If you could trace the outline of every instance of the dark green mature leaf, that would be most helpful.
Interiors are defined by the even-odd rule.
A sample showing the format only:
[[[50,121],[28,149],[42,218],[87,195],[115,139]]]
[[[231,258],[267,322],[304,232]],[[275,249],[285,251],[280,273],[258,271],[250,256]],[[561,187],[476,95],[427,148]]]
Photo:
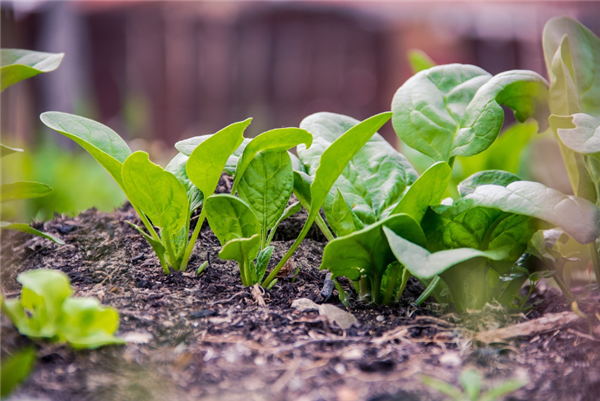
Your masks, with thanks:
[[[23,150],[18,148],[14,148],[1,144],[0,145],[0,158],[1,158],[14,153],[18,153],[23,152]]]
[[[460,263],[470,261],[474,259],[487,259],[498,261],[505,259],[508,254],[508,248],[502,248],[484,251],[470,248],[463,248],[441,251],[432,253],[420,246],[398,235],[391,229],[384,227],[384,232],[388,240],[392,251],[398,260],[416,277],[422,279],[430,279],[445,272],[448,269]]]
[[[38,236],[48,239],[60,245],[64,245],[64,241],[59,238],[53,236],[35,229],[24,223],[20,223],[0,222],[0,230],[6,229],[11,230],[18,231]]]
[[[564,16],[551,19],[546,23],[543,34],[543,40],[544,54],[547,68],[550,73],[551,83],[551,90],[550,107],[553,114],[562,115],[568,115],[580,112],[588,114],[596,117],[600,116],[600,74],[597,73],[597,69],[600,64],[600,39],[594,35],[591,31],[575,20],[569,17]],[[575,86],[578,110],[565,110],[566,102],[574,104],[571,97],[567,97],[568,93],[564,88],[565,82],[561,79],[570,79],[571,84]],[[558,58],[562,59],[563,66],[557,64]],[[565,36],[567,37],[569,45],[565,46]],[[571,77],[562,75],[568,71]],[[564,67],[565,69],[563,73],[557,70]]]
[[[452,170],[448,164],[444,162],[438,162],[433,165],[422,174],[409,188],[398,204],[394,208],[390,214],[394,214],[405,213],[414,218],[417,222],[421,221],[428,207],[439,204],[448,186],[451,176]]]
[[[2,309],[15,325],[21,334],[36,338],[52,338],[57,334],[58,328],[57,324],[63,302],[72,292],[69,279],[65,274],[57,270],[45,269],[25,271],[18,276],[17,281],[23,285],[21,299],[2,300]]]
[[[387,218],[367,227],[360,231],[355,232],[346,236],[337,238],[327,244],[324,251],[320,269],[327,269],[333,273],[333,278],[344,276],[355,281],[359,279],[361,275],[366,275],[373,280],[381,280],[388,265],[395,260],[383,231],[383,227],[388,227],[391,231],[422,245],[426,242],[425,237],[418,223],[411,217],[405,214],[398,214]]]
[[[291,160],[287,150],[271,150],[259,152],[248,164],[241,157],[237,172],[244,171],[237,188],[239,196],[252,209],[262,228],[262,233],[266,236],[269,229],[273,228],[283,213],[291,196],[293,189],[294,180]],[[252,142],[246,147],[247,151],[252,146]]]
[[[584,199],[573,196],[565,195],[558,191],[536,182],[518,181],[509,184],[505,187],[497,185],[483,185],[476,188],[474,192],[457,201],[453,206],[455,210],[470,209],[475,205],[498,209],[507,212],[533,217],[550,223],[561,228],[579,242],[583,244],[593,242],[600,234],[600,209],[592,203]],[[445,208],[441,206],[435,208]]]
[[[521,181],[521,178],[514,174],[501,170],[490,170],[486,171],[482,171],[474,174],[464,180],[459,184],[458,189],[461,196],[465,196],[474,192],[477,187],[481,185],[486,185],[490,184],[504,186],[504,187],[513,182]]]
[[[364,228],[364,224],[352,209],[352,205],[346,201],[341,191],[338,186],[336,194],[329,210],[328,221],[332,229],[337,235],[339,237],[344,236]]]
[[[15,388],[28,377],[35,364],[36,358],[36,353],[34,347],[28,347],[10,355],[3,357],[0,376],[0,397],[4,398],[14,391]]]
[[[167,238],[176,233],[185,226],[188,215],[188,200],[185,188],[173,174],[164,170],[159,166],[151,162],[147,153],[138,151],[127,158],[123,164],[122,173],[122,180],[129,200],[138,207],[149,217],[153,224],[168,233]]]
[[[0,185],[0,202],[5,202],[9,201],[42,197],[47,195],[53,191],[51,187],[45,184],[37,182],[18,182],[14,183]]]
[[[62,305],[62,312],[58,323],[59,329],[60,337],[65,339],[74,349],[94,349],[103,346],[113,344],[125,344],[124,340],[114,336],[119,326],[119,314],[114,308],[101,305],[98,299],[81,297],[83,298],[67,298]]]
[[[202,205],[204,198],[202,193],[190,180],[187,174],[186,168],[186,164],[189,157],[179,152],[169,163],[165,168],[165,170],[171,173],[182,183],[186,190],[190,205],[189,206],[190,213],[192,212]]]
[[[426,53],[421,50],[413,49],[408,52],[408,58],[413,74],[415,74],[419,72],[436,66],[436,64]]]
[[[450,65],[433,67],[417,74],[408,80],[396,93],[392,102],[393,124],[398,136],[411,147],[438,161],[447,161],[454,156],[472,156],[484,151],[494,142],[503,124],[504,114],[501,105],[507,106],[514,110],[517,120],[522,121],[534,116],[540,122],[545,122],[547,115],[544,104],[547,97],[547,83],[540,75],[529,71],[509,71],[493,77],[482,69],[468,65],[452,64]]]
[[[213,194],[227,162],[232,153],[241,145],[244,139],[243,134],[246,128],[251,122],[252,118],[229,125],[200,143],[193,151],[190,155],[186,167],[187,174],[192,182],[203,194],[205,198]]]
[[[584,154],[593,154],[600,153],[600,118],[596,118],[587,114],[581,113],[576,113],[569,117],[565,117],[561,123],[555,122],[558,135],[563,143],[573,151]],[[565,127],[564,119],[570,120],[568,126]],[[555,118],[557,119],[561,117],[551,116],[551,122]]]
[[[12,85],[23,80],[37,75],[55,70],[59,65],[63,59],[64,53],[52,53],[40,52],[18,49],[0,49],[0,90],[3,90]]]
[[[339,188],[345,199],[352,207],[354,213],[366,224],[374,223],[388,207],[396,203],[408,185],[412,184],[417,177],[416,172],[404,156],[399,153],[376,132],[364,145],[360,148],[343,169],[339,177],[331,187],[323,206],[329,221],[334,199]],[[357,125],[359,121],[347,116],[331,113],[317,113],[305,118],[299,125],[314,135],[313,145],[307,150],[301,144],[298,148],[298,154],[310,177],[314,180],[317,170],[322,163],[322,156],[338,138]]]
[[[131,155],[131,151],[123,139],[115,132],[111,129],[95,121],[82,117],[66,113],[58,112],[47,112],[41,114],[40,118],[44,124],[76,142],[92,155],[111,175],[119,185],[123,188],[121,173],[122,163]]]
[[[244,238],[248,238],[261,233],[261,225],[249,206],[242,200],[234,196],[227,194],[218,194],[208,197],[205,203],[205,207],[207,212],[207,218],[211,228],[223,246],[234,239]]]
[[[302,143],[308,148],[311,146],[313,138],[311,134],[304,129],[296,128],[282,128],[265,132],[252,139],[244,149],[242,155],[239,157],[236,169],[235,179],[232,188],[232,193],[234,195],[240,181],[245,174],[246,170],[259,152],[268,151],[274,152],[279,151],[286,151]]]

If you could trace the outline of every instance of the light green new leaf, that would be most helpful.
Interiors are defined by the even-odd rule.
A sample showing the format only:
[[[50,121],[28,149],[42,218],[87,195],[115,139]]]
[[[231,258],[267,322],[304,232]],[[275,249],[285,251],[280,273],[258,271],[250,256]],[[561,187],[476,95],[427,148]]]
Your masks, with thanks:
[[[415,74],[419,72],[436,66],[436,64],[426,53],[421,50],[417,49],[413,49],[408,52],[408,58],[413,74]]]
[[[266,242],[266,246],[269,246],[271,242],[278,227],[281,223],[283,221],[295,214],[301,211],[303,205],[299,202],[296,202],[286,208],[283,213],[270,232]]]
[[[189,157],[199,144],[203,142],[207,139],[215,135],[216,134],[209,134],[211,135],[206,135],[194,137],[176,143],[175,146],[182,154]],[[224,170],[228,175],[232,176],[235,174],[236,168],[239,158],[242,154],[246,146],[250,143],[251,139],[249,138],[244,138],[243,141],[237,149],[231,154],[227,160]]]
[[[420,222],[429,206],[436,205],[440,203],[448,185],[451,177],[452,170],[448,164],[444,162],[438,162],[433,165],[422,174],[408,189],[406,193],[390,213],[392,215],[402,213],[408,214],[418,222]]]
[[[552,82],[551,92],[556,92],[551,97],[551,110],[553,114],[562,115],[568,115],[578,112],[585,113],[596,117],[600,117],[600,74],[597,73],[597,69],[600,64],[600,40],[594,33],[572,18],[564,16],[551,19],[546,23],[543,33],[543,45],[546,64]],[[561,57],[565,68],[569,71],[573,85],[575,85],[579,109],[569,112],[559,109],[561,104],[568,100],[566,91],[555,88],[554,79],[561,80],[557,73],[562,74],[557,68],[556,62],[557,57]],[[564,49],[566,36],[568,44],[568,49]]]
[[[47,112],[41,114],[40,118],[44,124],[76,142],[92,155],[111,175],[119,185],[123,188],[121,173],[122,163],[131,155],[131,151],[123,139],[115,132],[111,129],[95,121],[82,117],[66,113],[58,112]]]
[[[39,269],[22,272],[16,280],[23,285],[20,299],[3,300],[2,309],[15,325],[21,334],[36,338],[52,338],[57,334],[58,328],[57,324],[63,302],[72,292],[69,279],[65,274],[57,270],[45,269]]]
[[[220,241],[221,245],[225,245],[234,239],[244,238],[248,238],[261,233],[261,225],[249,206],[242,200],[234,196],[227,194],[217,194],[209,197],[205,203],[206,212],[208,221],[212,230]]]
[[[7,145],[0,144],[0,158],[1,158],[14,153],[18,153],[23,152],[23,150],[18,148],[14,148],[6,146]]]
[[[408,145],[437,161],[448,161],[453,156],[472,156],[484,151],[494,142],[503,124],[504,114],[501,105],[507,106],[514,110],[517,120],[522,121],[534,116],[542,124],[548,116],[544,105],[547,97],[547,82],[539,75],[529,71],[509,71],[493,77],[485,71],[475,66],[455,64],[443,66],[437,66],[423,71],[410,78],[396,93],[392,101],[393,124],[397,134]]]
[[[102,306],[98,299],[94,298],[67,298],[62,305],[62,311],[59,322],[59,329],[60,337],[66,340],[74,349],[94,349],[105,345],[116,344],[125,344],[124,340],[114,336],[119,326],[119,314],[114,308]]]
[[[344,276],[354,281],[358,280],[362,275],[366,275],[374,281],[380,283],[388,265],[395,260],[382,229],[387,226],[391,231],[422,245],[426,243],[425,237],[418,223],[410,216],[403,214],[398,214],[387,218],[367,227],[360,231],[355,232],[346,236],[337,238],[329,242],[324,249],[323,258],[320,269],[327,269],[333,273],[333,278]]]
[[[249,163],[242,165],[238,163],[238,175],[243,166],[244,174],[239,181],[238,192],[240,198],[252,209],[262,228],[262,232],[265,237],[269,229],[273,228],[283,213],[291,196],[293,189],[294,180],[291,160],[287,150],[271,150],[259,152]],[[250,148],[252,141],[246,149]]]
[[[433,253],[418,245],[399,236],[391,229],[384,227],[384,231],[392,251],[398,260],[416,277],[420,279],[430,279],[445,272],[448,269],[460,263],[479,258],[490,259],[495,261],[499,261],[507,257],[508,251],[506,248],[501,248],[492,250],[482,251],[470,248],[463,248],[441,251]]]
[[[521,178],[514,174],[501,170],[489,170],[487,171],[482,171],[474,174],[462,181],[458,186],[459,193],[463,197],[474,192],[477,187],[481,185],[486,185],[490,184],[504,186],[504,187],[513,182],[521,181]]]
[[[179,152],[169,163],[165,168],[165,170],[171,173],[182,183],[186,190],[190,205],[188,206],[191,213],[203,204],[204,197],[202,193],[190,180],[187,174],[186,165],[189,157]]]
[[[561,140],[567,147],[576,152],[584,154],[595,154],[600,152],[600,118],[596,118],[587,114],[581,113],[577,113],[565,118],[571,120],[569,126],[565,128],[564,119],[561,123],[555,120],[555,124],[558,128],[557,133]],[[554,115],[552,118],[556,118]]]
[[[254,280],[253,273],[250,267],[253,261],[257,256],[260,250],[260,245],[261,239],[259,233],[249,238],[239,238],[233,239],[224,244],[222,249],[219,253],[219,257],[224,260],[236,260],[240,268],[242,283],[247,286],[255,284],[259,280]]]
[[[0,230],[6,229],[11,230],[18,231],[42,237],[50,240],[60,245],[64,245],[64,241],[59,238],[53,236],[35,229],[24,223],[20,223],[0,222]]]
[[[0,397],[4,398],[5,397],[12,393],[15,388],[28,377],[35,364],[36,358],[36,353],[34,348],[31,345],[30,347],[20,350],[15,353],[3,357],[0,376]]]
[[[232,194],[234,194],[246,170],[259,152],[269,151],[273,152],[280,151],[286,151],[302,143],[308,148],[311,146],[313,138],[311,134],[304,129],[296,128],[282,128],[268,131],[263,133],[252,139],[244,149],[242,154],[239,158],[237,163],[234,182],[232,186]]]
[[[213,194],[229,157],[242,143],[244,139],[243,136],[244,131],[250,123],[252,119],[248,119],[241,122],[235,123],[228,126],[201,142],[192,152],[186,165],[187,174],[192,183],[202,192],[205,198]]]
[[[258,254],[256,261],[256,268],[252,272],[252,281],[259,284],[262,280],[268,267],[270,261],[274,250],[274,246],[268,246],[261,250]]]
[[[53,191],[51,187],[45,184],[37,182],[18,182],[14,183],[0,185],[0,202],[5,202],[9,201],[42,197],[47,195]]]
[[[326,216],[331,220],[331,207],[338,188],[340,189],[346,201],[351,205],[354,212],[364,224],[370,224],[376,221],[382,214],[384,210],[397,202],[408,185],[412,184],[417,179],[417,174],[406,158],[395,150],[379,133],[372,133],[371,136],[342,169],[327,195],[323,205]],[[333,143],[359,124],[364,127],[364,123],[347,116],[331,113],[317,113],[305,118],[299,125],[313,134],[314,139],[312,147],[307,149],[301,145],[297,147],[300,159],[306,168],[308,174],[314,181],[317,171],[323,163],[322,155],[329,150]]]
[[[19,49],[0,49],[0,90],[3,90],[12,85],[25,79],[44,73],[54,71],[59,65],[63,59],[64,53],[51,53],[41,52]]]
[[[127,158],[123,164],[122,173],[122,179],[126,193],[131,202],[141,209],[150,219],[154,225],[168,233],[167,238],[176,233],[185,226],[188,215],[188,200],[185,188],[173,174],[164,170],[159,166],[151,162],[147,153],[138,151]]]
[[[600,209],[592,203],[582,198],[567,195],[536,182],[518,181],[509,184],[505,187],[497,185],[486,185],[478,186],[474,192],[457,201],[454,205],[459,208],[470,208],[475,205],[498,209],[507,212],[533,217],[550,223],[561,228],[579,242],[585,244],[594,241],[600,234]]]

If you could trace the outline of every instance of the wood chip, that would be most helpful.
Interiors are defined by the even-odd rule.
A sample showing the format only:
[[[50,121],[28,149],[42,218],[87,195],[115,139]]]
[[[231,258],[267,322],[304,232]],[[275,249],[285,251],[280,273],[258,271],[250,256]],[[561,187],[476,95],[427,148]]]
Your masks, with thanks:
[[[477,333],[476,340],[486,343],[506,342],[506,341],[514,338],[536,336],[548,332],[557,330],[577,321],[584,319],[572,312],[561,312],[563,313],[549,314],[540,318],[503,328]]]

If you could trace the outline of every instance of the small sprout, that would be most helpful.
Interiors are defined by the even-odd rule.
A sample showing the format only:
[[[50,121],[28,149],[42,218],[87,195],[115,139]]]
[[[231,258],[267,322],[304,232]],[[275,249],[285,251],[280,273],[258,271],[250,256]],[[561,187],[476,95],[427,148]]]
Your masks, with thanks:
[[[196,275],[199,276],[209,264],[209,263],[210,262],[206,261],[199,266],[196,272]]]

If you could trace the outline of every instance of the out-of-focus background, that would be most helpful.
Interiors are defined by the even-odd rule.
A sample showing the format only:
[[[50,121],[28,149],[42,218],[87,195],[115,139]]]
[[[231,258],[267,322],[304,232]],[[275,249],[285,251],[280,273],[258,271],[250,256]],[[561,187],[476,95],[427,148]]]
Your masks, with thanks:
[[[493,74],[512,69],[531,69],[546,76],[540,36],[545,22],[553,16],[570,15],[600,35],[600,9],[597,2],[443,2],[313,1],[309,2],[275,1],[254,2],[246,1],[1,1],[1,47],[66,53],[59,69],[12,86],[2,93],[0,126],[3,144],[25,148],[26,152],[2,159],[2,175],[4,182],[26,179],[49,183],[56,191],[50,196],[28,202],[23,210],[11,205],[2,209],[3,218],[51,219],[53,212],[74,214],[92,205],[106,211],[122,204],[124,197],[106,172],[74,144],[42,126],[38,117],[42,111],[64,111],[95,119],[113,128],[128,141],[133,149],[147,150],[155,162],[164,165],[175,153],[174,142],[193,136],[212,133],[233,122],[255,117],[247,132],[251,136],[276,127],[297,126],[304,117],[317,111],[332,111],[362,119],[389,109],[393,94],[412,73],[405,54],[411,49],[423,49],[437,64],[466,63],[478,65]],[[568,192],[560,155],[550,136],[534,135],[534,142],[517,162],[520,173]],[[399,147],[390,123],[380,132],[391,142]]]

